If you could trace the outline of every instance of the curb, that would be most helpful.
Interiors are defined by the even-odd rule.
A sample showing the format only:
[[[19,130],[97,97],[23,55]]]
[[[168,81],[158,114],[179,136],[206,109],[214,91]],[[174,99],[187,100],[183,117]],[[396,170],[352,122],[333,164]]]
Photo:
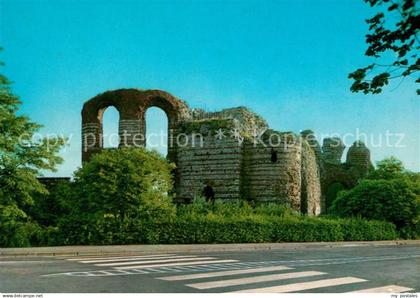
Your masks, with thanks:
[[[360,241],[338,242],[282,243],[260,243],[238,244],[187,244],[173,245],[169,244],[157,245],[120,245],[98,246],[67,246],[45,247],[17,248],[0,248],[0,256],[67,256],[110,255],[115,254],[126,255],[152,253],[204,252],[251,251],[261,251],[287,249],[303,249],[326,248],[380,246],[418,245],[420,245],[420,240],[394,240],[390,241]]]

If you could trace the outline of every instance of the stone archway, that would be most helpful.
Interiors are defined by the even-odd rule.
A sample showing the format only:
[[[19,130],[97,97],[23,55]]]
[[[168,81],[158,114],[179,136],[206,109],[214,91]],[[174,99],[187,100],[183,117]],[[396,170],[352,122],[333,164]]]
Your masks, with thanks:
[[[162,109],[166,114],[168,118],[168,159],[176,163],[176,142],[172,142],[177,127],[179,123],[190,118],[190,111],[186,103],[163,91],[156,90],[120,89],[118,90],[110,91],[100,94],[89,100],[84,105],[82,111],[82,161],[85,162],[89,160],[92,154],[99,152],[103,149],[102,132],[103,134],[102,121],[103,112],[110,106],[116,107],[120,115],[119,125],[120,147],[145,147],[145,112],[150,107],[157,107]]]

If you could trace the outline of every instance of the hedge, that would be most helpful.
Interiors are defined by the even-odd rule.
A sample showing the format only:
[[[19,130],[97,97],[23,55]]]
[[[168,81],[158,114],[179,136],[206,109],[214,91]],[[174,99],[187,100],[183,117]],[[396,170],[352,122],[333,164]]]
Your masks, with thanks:
[[[200,244],[223,243],[251,243],[274,242],[303,242],[326,241],[345,241],[390,240],[397,239],[399,235],[395,227],[392,223],[377,221],[369,221],[361,219],[339,219],[296,217],[288,217],[284,218],[253,216],[241,218],[202,217],[186,218],[180,218],[166,222],[147,222],[136,220],[123,223],[114,223],[108,219],[97,221],[93,223],[80,223],[61,226],[54,241],[56,245],[93,244],[97,245],[118,244]]]

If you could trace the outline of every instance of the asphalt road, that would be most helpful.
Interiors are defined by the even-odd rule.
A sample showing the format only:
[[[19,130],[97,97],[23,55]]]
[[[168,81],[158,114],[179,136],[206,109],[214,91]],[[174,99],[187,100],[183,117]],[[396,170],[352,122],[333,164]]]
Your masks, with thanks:
[[[194,253],[161,253],[130,256],[116,254],[111,256],[59,257],[0,257],[0,293],[57,293],[76,292],[144,293],[231,292],[277,292],[338,293],[355,291],[374,292],[420,292],[420,245],[404,245],[402,246],[352,246],[331,248],[283,249],[268,251],[254,251]]]

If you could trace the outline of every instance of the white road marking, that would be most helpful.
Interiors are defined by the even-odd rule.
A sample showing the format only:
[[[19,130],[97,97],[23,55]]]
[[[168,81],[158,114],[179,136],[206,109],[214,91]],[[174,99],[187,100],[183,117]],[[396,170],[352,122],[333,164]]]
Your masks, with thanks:
[[[168,263],[180,261],[188,261],[209,260],[214,260],[217,258],[211,257],[195,257],[185,258],[174,257],[174,258],[162,260],[155,260],[135,261],[130,261],[113,263],[101,264],[94,264],[97,266],[110,266],[115,267],[113,266],[130,265],[141,265],[145,264],[162,263]]]
[[[292,263],[295,265],[300,265],[300,263],[315,263],[330,262],[328,261],[335,262],[347,262],[368,261],[374,261],[389,260],[418,258],[420,255],[403,255],[401,256],[383,256],[375,257],[377,256],[365,257],[361,257],[341,258],[337,258],[315,259],[301,259],[297,260],[279,261],[264,261],[262,262],[271,263]],[[327,264],[331,264],[329,263],[324,263]]]
[[[126,258],[122,258],[120,259],[116,258],[104,260],[96,260],[80,261],[78,262],[85,263],[95,263],[93,264],[102,263],[106,263],[123,261],[150,260],[160,260],[176,258],[187,258],[196,257],[198,256],[194,256],[190,255],[192,256],[172,256],[152,257],[140,257]]]
[[[231,260],[221,260],[203,261],[183,262],[169,263],[161,264],[143,265],[125,266],[119,267],[115,267],[115,269],[134,269],[143,268],[162,267],[176,266],[193,265],[209,264],[218,263],[225,263],[240,262],[237,260],[233,260],[229,259]]]
[[[344,277],[342,278],[337,278],[320,280],[316,281],[296,283],[292,284],[276,286],[250,289],[241,290],[237,291],[232,292],[239,293],[280,293],[300,291],[326,287],[333,286],[342,285],[361,282],[365,282],[367,280],[353,277]]]
[[[175,254],[158,254],[156,255],[135,255],[129,256],[131,255],[121,256],[111,256],[103,257],[105,256],[99,257],[88,257],[73,258],[67,259],[65,260],[72,261],[84,261],[93,260],[91,261],[99,260],[118,259],[128,258],[133,257],[158,257],[171,256],[175,256]]]
[[[20,260],[18,261],[0,261],[0,265],[15,264],[26,264],[47,263],[53,263],[60,262],[56,260],[46,261],[48,260],[32,261]]]
[[[242,269],[223,271],[213,272],[201,273],[197,274],[179,275],[169,276],[158,278],[158,279],[170,281],[188,280],[197,279],[226,276],[244,274],[253,273],[266,272],[282,270],[293,269],[285,266],[271,266],[269,267],[264,267],[249,269]],[[220,267],[216,269],[221,269]]]
[[[280,280],[296,278],[314,276],[323,275],[328,273],[316,271],[306,271],[302,272],[298,272],[278,274],[274,274],[258,276],[244,278],[232,279],[216,281],[199,283],[187,284],[187,286],[198,289],[207,289],[224,287],[255,283],[263,282]]]
[[[112,272],[104,271],[98,271],[98,272],[103,274],[105,276],[112,276],[115,274],[110,273]],[[127,272],[124,273],[127,274]]]
[[[394,285],[388,285],[386,286],[374,288],[365,289],[354,291],[348,292],[351,293],[400,293],[408,291],[413,291],[415,290],[411,288]]]

